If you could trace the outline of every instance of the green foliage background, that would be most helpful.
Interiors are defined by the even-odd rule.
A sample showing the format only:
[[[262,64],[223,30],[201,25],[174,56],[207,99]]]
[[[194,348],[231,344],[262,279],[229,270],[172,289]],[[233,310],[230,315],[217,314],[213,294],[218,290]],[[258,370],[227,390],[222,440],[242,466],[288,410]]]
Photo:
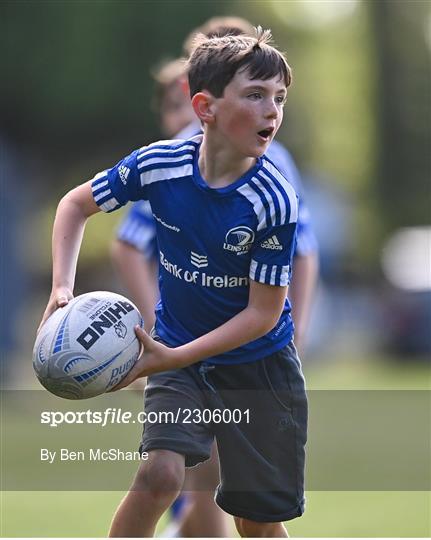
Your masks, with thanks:
[[[429,183],[430,163],[430,6],[427,2],[381,0],[374,2],[355,0],[311,2],[296,0],[198,2],[109,0],[6,1],[1,2],[0,35],[3,79],[0,91],[2,130],[23,152],[38,158],[49,171],[36,181],[48,195],[47,208],[67,189],[86,179],[90,173],[112,164],[129,150],[160,137],[151,107],[152,84],[149,72],[161,60],[178,56],[184,37],[196,26],[213,15],[234,14],[248,17],[253,23],[272,28],[277,44],[285,51],[294,70],[295,82],[290,94],[281,138],[293,152],[303,170],[312,170],[327,176],[334,185],[342,186],[354,201],[354,222],[356,234],[352,241],[353,260],[375,271],[381,241],[394,229],[402,225],[426,224],[429,220],[431,196]],[[345,15],[335,17],[337,11]]]

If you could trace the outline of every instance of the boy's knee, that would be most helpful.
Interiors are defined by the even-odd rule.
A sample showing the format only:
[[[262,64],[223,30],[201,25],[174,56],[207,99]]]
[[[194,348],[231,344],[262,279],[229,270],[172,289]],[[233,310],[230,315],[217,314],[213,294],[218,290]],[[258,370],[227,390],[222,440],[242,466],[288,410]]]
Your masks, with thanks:
[[[242,537],[244,536],[242,530],[242,518],[235,516],[234,515],[234,520],[236,528],[240,536]]]
[[[133,490],[146,491],[154,498],[159,499],[175,497],[177,493],[181,490],[184,480],[184,458],[178,454],[168,451],[155,451],[150,453],[149,461],[142,463],[134,480]]]
[[[235,524],[238,531],[241,537],[264,537],[285,536],[285,534],[280,534],[280,528],[282,528],[284,533],[285,531],[283,525],[280,523],[271,523],[257,522],[243,518],[234,517]]]

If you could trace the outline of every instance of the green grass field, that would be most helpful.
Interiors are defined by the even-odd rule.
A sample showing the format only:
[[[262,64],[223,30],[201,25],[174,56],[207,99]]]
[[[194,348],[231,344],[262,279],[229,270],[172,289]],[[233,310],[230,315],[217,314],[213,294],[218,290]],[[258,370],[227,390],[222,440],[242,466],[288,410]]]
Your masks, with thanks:
[[[287,524],[291,536],[306,537],[429,537],[431,533],[431,499],[429,491],[309,491],[307,495],[307,510],[303,517]],[[117,505],[124,493],[119,491],[2,491],[0,506],[1,537],[106,537],[110,520]],[[394,364],[378,358],[360,361],[354,359],[328,363],[313,364],[304,368],[308,382],[308,388],[313,390],[336,389],[426,390],[430,388],[430,368],[424,364]],[[7,435],[3,429],[3,436]]]
[[[291,536],[306,537],[428,537],[430,533],[430,494],[423,492],[309,492],[307,496],[307,510],[303,517],[288,524],[288,529]],[[2,537],[103,537],[107,535],[108,527],[114,511],[123,494],[118,492],[9,492],[3,494],[2,505]]]

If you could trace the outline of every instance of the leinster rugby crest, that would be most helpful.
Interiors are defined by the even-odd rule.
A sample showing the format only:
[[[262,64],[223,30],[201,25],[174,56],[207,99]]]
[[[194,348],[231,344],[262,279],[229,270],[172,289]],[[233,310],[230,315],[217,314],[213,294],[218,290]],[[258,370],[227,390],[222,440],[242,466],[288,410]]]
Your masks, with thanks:
[[[231,229],[227,232],[223,246],[224,249],[229,251],[234,252],[238,255],[245,254],[250,250],[252,245],[254,241],[255,235],[253,230],[246,226],[238,226]]]

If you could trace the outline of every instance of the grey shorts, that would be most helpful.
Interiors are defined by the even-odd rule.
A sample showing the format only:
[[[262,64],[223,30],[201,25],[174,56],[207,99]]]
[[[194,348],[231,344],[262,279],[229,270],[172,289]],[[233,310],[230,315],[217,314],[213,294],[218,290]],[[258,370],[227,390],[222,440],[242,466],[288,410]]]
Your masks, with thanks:
[[[307,425],[307,401],[301,368],[294,345],[293,342],[279,351],[259,361],[234,365],[215,365],[201,362],[182,369],[159,373],[149,377],[145,391],[145,412],[153,414],[153,420],[159,412],[169,413],[160,421],[145,424],[140,450],[148,452],[157,449],[171,450],[185,456],[186,466],[192,467],[209,458],[212,443],[216,438],[220,464],[220,480],[215,499],[218,505],[229,514],[259,522],[281,522],[300,516],[304,510],[304,468]]]

